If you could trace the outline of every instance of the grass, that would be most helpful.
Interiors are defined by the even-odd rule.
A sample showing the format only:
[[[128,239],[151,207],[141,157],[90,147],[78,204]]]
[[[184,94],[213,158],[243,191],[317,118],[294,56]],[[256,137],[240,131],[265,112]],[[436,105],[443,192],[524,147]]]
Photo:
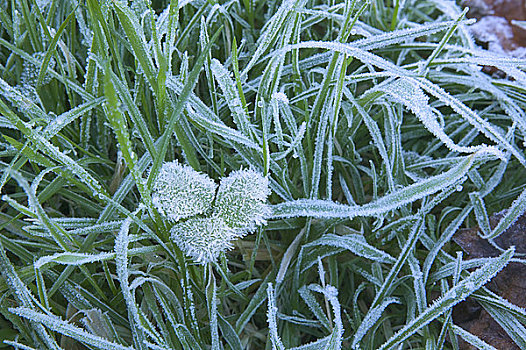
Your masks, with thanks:
[[[471,295],[484,307],[520,347],[526,347],[526,312],[483,287],[509,261],[525,262],[511,247],[495,258],[468,260],[450,239],[459,228],[480,226],[480,235],[489,241],[502,233],[525,211],[526,60],[498,56],[479,48],[469,34],[465,12],[451,1],[319,1],[315,0],[253,1],[60,1],[0,0],[0,101],[2,210],[0,214],[0,348],[44,349],[458,349],[457,336],[484,350],[492,347],[453,323],[452,307]],[[176,160],[218,181],[238,169],[251,169],[269,178],[268,223],[242,239],[215,261],[200,264],[185,255],[169,236],[173,223],[162,216],[152,201],[152,189],[163,163]],[[483,65],[492,65],[507,74],[504,80],[480,72]],[[493,230],[487,217],[506,208],[505,216]]]

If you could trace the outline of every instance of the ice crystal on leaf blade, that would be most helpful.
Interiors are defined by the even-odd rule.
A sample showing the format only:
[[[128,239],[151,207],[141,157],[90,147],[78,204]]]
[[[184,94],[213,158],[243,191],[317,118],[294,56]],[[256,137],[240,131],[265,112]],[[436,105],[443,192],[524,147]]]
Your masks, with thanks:
[[[265,202],[270,192],[267,178],[252,170],[243,170],[235,171],[222,180],[216,195],[217,184],[205,174],[198,173],[188,166],[183,166],[176,162],[169,162],[162,166],[158,177],[153,186],[152,201],[161,215],[175,223],[171,230],[171,238],[185,253],[201,264],[215,260],[221,252],[232,248],[232,241],[254,231],[256,227],[266,224],[265,218],[270,215],[270,210]]]
[[[153,187],[152,201],[160,214],[175,222],[181,219],[190,217],[207,212],[211,207],[215,192],[217,186],[214,181],[204,174],[200,174],[189,166],[182,165],[176,161],[163,164]]]

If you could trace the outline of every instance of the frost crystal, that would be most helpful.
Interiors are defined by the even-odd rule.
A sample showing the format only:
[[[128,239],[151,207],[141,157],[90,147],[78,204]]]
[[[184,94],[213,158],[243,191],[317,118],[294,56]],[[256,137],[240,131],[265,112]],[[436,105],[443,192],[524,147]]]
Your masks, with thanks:
[[[171,230],[171,237],[180,248],[199,263],[204,263],[214,261],[222,251],[230,250],[233,247],[231,241],[237,237],[234,230],[227,226],[223,219],[216,216],[210,217],[197,217],[191,218],[186,221],[175,224]]]
[[[154,184],[152,194],[152,202],[160,213],[167,218],[175,222],[181,219],[190,217],[207,212],[211,207],[217,184],[205,174],[199,173],[188,166],[184,166],[175,161],[166,163],[161,168],[159,174]]]
[[[268,179],[253,170],[242,170],[233,172],[226,178],[222,179],[214,206],[214,213],[223,219],[229,227],[239,231],[243,231],[247,233],[253,231],[256,227],[266,223],[265,218],[271,213],[268,207],[265,203],[269,194]]]
[[[152,202],[162,215],[175,223],[171,230],[171,237],[180,249],[199,263],[207,263],[215,260],[221,252],[232,248],[232,241],[252,232],[256,227],[266,223],[265,218],[270,215],[270,209],[265,203],[270,192],[267,178],[252,170],[244,170],[234,171],[227,177],[223,179],[215,196],[217,185],[211,178],[177,162],[171,162],[163,164],[153,187]]]

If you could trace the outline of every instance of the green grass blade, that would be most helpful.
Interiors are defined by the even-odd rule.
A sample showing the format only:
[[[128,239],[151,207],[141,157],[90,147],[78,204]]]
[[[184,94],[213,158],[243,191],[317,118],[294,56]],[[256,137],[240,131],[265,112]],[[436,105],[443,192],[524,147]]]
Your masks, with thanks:
[[[505,252],[499,257],[493,259],[482,267],[471,274],[441,297],[437,299],[434,303],[416,318],[408,323],[379,348],[380,350],[393,348],[413,335],[414,333],[463,300],[486,283],[499,271],[506,266],[509,261],[513,256],[515,250],[511,249]]]

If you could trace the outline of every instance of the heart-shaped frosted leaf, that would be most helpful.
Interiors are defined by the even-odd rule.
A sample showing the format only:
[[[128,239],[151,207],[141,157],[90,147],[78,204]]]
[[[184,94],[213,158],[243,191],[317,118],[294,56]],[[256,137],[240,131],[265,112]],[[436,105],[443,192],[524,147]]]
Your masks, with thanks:
[[[235,231],[226,225],[223,219],[219,217],[214,216],[210,217],[194,217],[174,225],[171,230],[171,238],[186,255],[190,256],[197,262],[204,263],[216,260],[220,253],[232,248],[231,241],[237,237]]]
[[[271,213],[268,207],[265,203],[269,194],[268,179],[257,172],[252,170],[241,170],[234,171],[226,178],[221,181],[214,206],[214,214],[222,218],[229,227],[247,233],[254,230],[255,227],[266,223],[265,218]]]
[[[169,219],[175,221],[207,212],[211,207],[217,185],[214,181],[205,174],[200,173],[188,166],[182,165],[176,161],[172,162],[164,163],[160,170],[159,174],[153,185],[152,194],[152,201],[160,214]]]

